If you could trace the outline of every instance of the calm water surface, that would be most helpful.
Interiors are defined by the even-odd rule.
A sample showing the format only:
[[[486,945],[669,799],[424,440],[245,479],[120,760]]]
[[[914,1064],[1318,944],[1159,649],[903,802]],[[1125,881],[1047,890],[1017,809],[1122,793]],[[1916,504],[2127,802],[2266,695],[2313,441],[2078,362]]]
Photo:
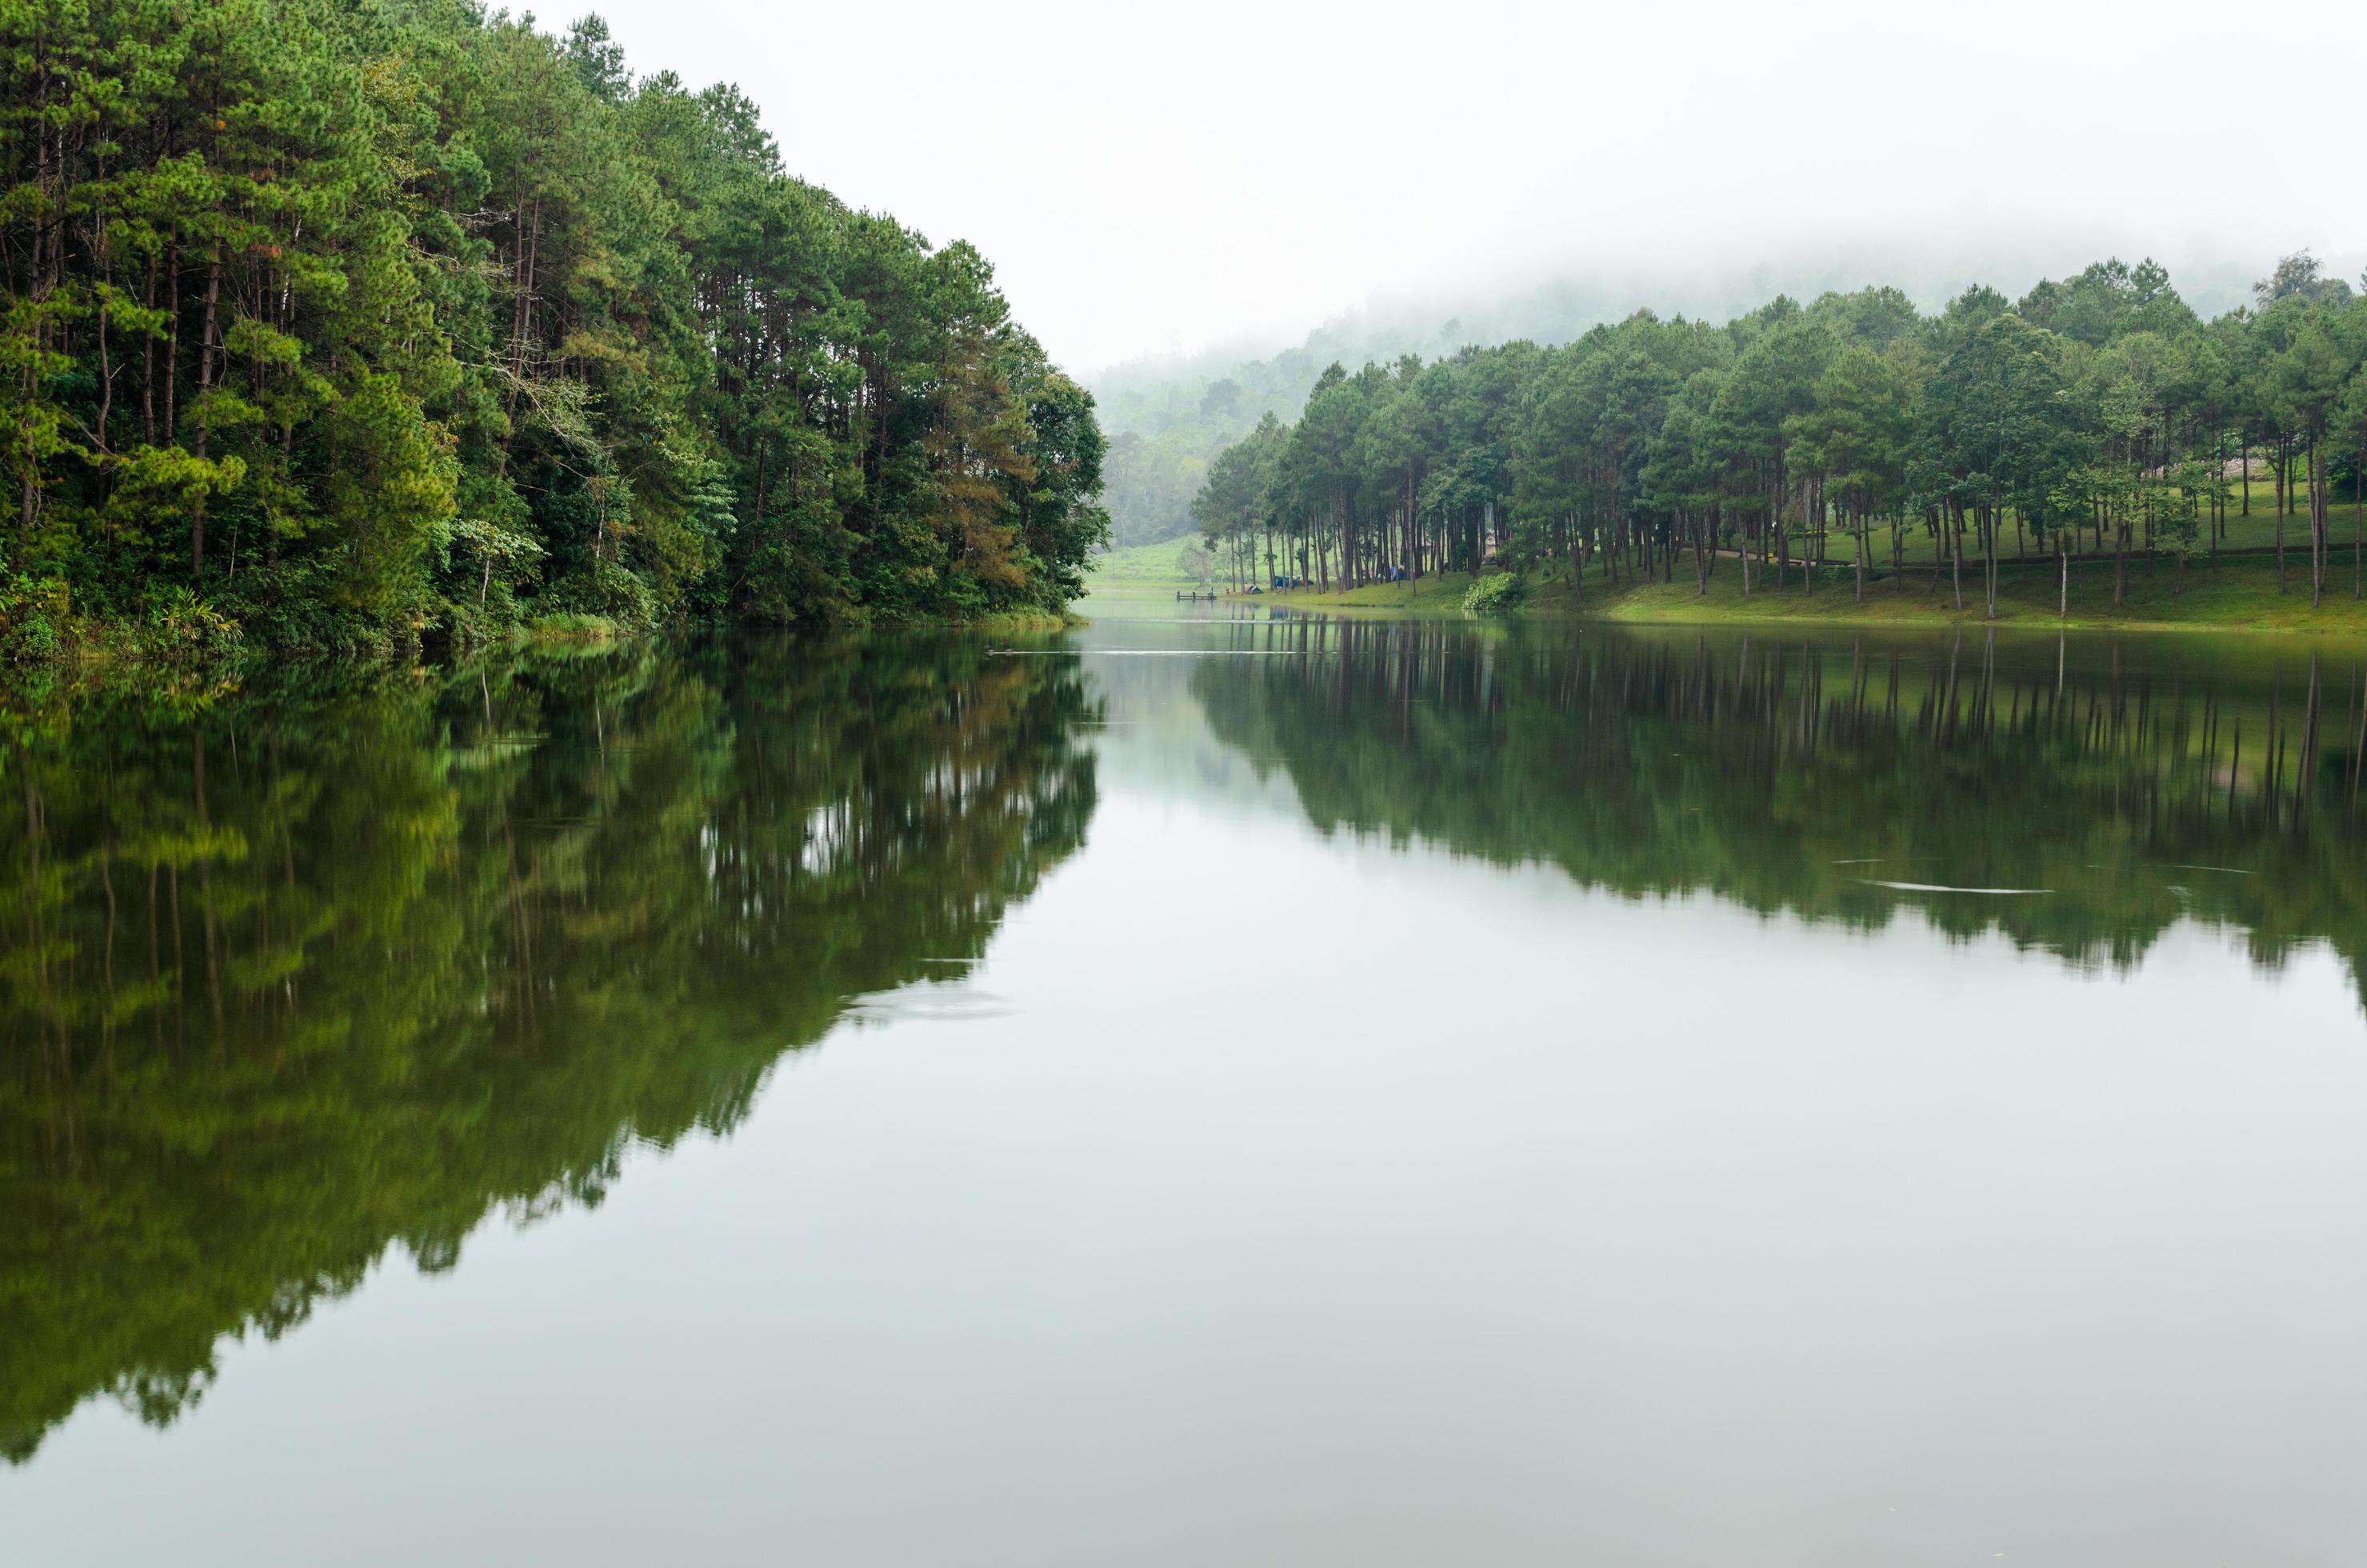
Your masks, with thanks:
[[[1064,638],[778,640],[530,659],[464,673],[253,687],[201,715],[93,707],[13,735],[0,839],[0,1562],[35,1563],[788,1562],[835,1564],[2339,1564],[2367,1544],[2367,851],[2358,813],[2362,652],[2332,644],[1507,629],[1173,614],[1146,602]]]

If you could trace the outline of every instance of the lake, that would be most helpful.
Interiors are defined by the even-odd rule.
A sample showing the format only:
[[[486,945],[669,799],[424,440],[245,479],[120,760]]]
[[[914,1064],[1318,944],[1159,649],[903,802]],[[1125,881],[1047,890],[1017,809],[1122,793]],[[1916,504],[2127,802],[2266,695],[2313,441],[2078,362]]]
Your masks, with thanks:
[[[212,705],[100,701],[17,723],[5,755],[0,1182],[0,1561],[31,1563],[789,1562],[836,1564],[2337,1564],[2367,1541],[2367,849],[2359,812],[2367,651],[2336,642],[1668,630],[1348,620],[1134,600],[1065,635],[881,634],[547,652],[453,671],[282,674]]]

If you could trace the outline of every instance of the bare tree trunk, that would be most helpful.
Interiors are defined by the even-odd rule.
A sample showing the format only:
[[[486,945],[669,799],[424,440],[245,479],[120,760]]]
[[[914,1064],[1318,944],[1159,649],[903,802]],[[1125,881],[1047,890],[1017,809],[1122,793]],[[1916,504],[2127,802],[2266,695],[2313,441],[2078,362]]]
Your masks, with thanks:
[[[2126,548],[2129,528],[2127,517],[2124,511],[2116,522],[2113,531],[2115,578],[2115,587],[2113,604],[2116,610],[2124,608],[2125,586]]]
[[[177,262],[177,244],[176,241],[167,245],[167,330],[164,385],[164,414],[163,428],[166,444],[173,444],[177,437],[176,404],[178,364],[177,352],[180,312],[178,297],[179,269]]]
[[[212,348],[217,316],[221,265],[220,242],[215,242],[210,254],[200,341],[198,380],[199,402],[194,454],[201,463],[205,460],[210,434],[202,401],[211,385]],[[190,553],[193,585],[202,582],[206,490],[201,485],[196,495],[190,524]]]
[[[1995,620],[1997,612],[1997,540],[1999,529],[1999,513],[1995,507],[1985,507],[1983,511],[1985,525],[1983,529],[1987,566],[1987,619]]]
[[[2314,434],[2307,448],[2306,486],[2310,527],[2313,594],[2312,602],[2314,610],[2321,607],[2325,564],[2325,520],[2321,465],[2321,444]]]
[[[2280,462],[2277,472],[2275,483],[2276,506],[2274,528],[2275,551],[2278,589],[2280,596],[2286,591],[2287,576],[2284,546],[2283,471]]]
[[[96,347],[99,363],[99,395],[96,428],[98,449],[103,453],[111,452],[108,426],[112,402],[112,371],[108,340],[108,307],[103,301],[96,313]],[[112,291],[112,265],[108,248],[106,213],[102,210],[93,216],[103,283]],[[103,157],[98,161],[102,185],[106,176],[106,163]]]
[[[154,340],[153,332],[142,332],[142,400],[143,444],[153,446],[155,441],[154,375],[153,356]],[[156,305],[156,259],[153,252],[148,258],[144,302],[145,308],[153,312]]]
[[[1963,608],[1961,579],[1962,550],[1962,517],[1960,505],[1951,500],[1945,523],[1949,536],[1951,574],[1955,609],[1960,613]]]

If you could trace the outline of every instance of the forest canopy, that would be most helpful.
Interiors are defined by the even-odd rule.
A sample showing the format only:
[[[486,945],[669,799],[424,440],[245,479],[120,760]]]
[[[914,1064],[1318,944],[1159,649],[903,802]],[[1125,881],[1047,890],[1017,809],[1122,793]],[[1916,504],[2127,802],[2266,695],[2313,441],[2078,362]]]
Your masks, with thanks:
[[[0,0],[0,254],[7,296],[0,334],[0,445],[14,515],[0,587],[0,635],[14,653],[38,653],[76,623],[236,624],[272,647],[352,652],[429,634],[464,644],[531,620],[579,617],[631,630],[674,619],[838,621],[1055,611],[1081,591],[1084,559],[1107,530],[1098,498],[1103,446],[1092,400],[1014,320],[985,257],[962,242],[944,245],[789,175],[753,104],[730,85],[692,91],[669,73],[637,78],[596,17],[557,37],[468,0]]]
[[[2011,558],[2139,551],[2184,558],[2215,550],[2259,497],[2273,512],[2280,586],[2283,585],[2287,516],[2315,597],[2328,578],[2330,498],[2356,492],[2367,440],[2367,301],[2302,254],[2259,280],[2251,304],[2203,321],[2154,262],[2102,261],[2070,278],[2042,281],[2018,301],[1976,286],[1929,314],[1896,288],[1828,293],[1805,305],[1784,295],[1723,324],[1641,312],[1554,347],[1525,341],[1322,370],[1293,425],[1268,414],[1209,462],[1190,507],[1203,535],[1233,562],[1236,582],[1266,573],[1329,586],[1495,563],[1569,575],[1666,575],[1683,551],[1702,574],[1718,551],[1739,553],[1746,595],[1754,561],[1853,556],[1862,585],[1877,532],[1895,569],[1913,535],[1937,558],[1989,564],[1992,598],[2001,537]]]

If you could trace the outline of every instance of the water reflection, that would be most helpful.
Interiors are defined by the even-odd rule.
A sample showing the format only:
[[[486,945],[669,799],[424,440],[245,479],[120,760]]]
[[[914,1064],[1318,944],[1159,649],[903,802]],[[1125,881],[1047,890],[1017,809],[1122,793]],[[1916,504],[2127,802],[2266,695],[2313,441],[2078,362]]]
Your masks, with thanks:
[[[163,1423],[203,1392],[224,1334],[277,1335],[358,1281],[391,1244],[430,1269],[451,1267],[468,1233],[496,1208],[527,1221],[566,1202],[598,1203],[629,1145],[734,1125],[780,1053],[815,1040],[848,1009],[879,1010],[920,982],[946,1007],[959,981],[1011,905],[1080,845],[1096,798],[1093,756],[1080,739],[1098,711],[1072,657],[995,659],[971,640],[897,639],[532,658],[503,669],[237,699],[195,720],[96,710],[0,755],[14,811],[0,826],[0,1451],[21,1462],[83,1398],[110,1392]]]
[[[1641,898],[1703,890],[1757,910],[1875,929],[1908,905],[1955,937],[1995,931],[2077,962],[2131,966],[2181,917],[2240,931],[2257,962],[2273,967],[2303,942],[2328,941],[2358,977],[2367,945],[2367,875],[2357,816],[2367,703],[2367,665],[2357,650],[2187,638],[2134,642],[1962,635],[1911,638],[1523,627],[1495,633],[1461,625],[1303,619],[1234,633],[1236,646],[1300,656],[1206,660],[1191,680],[1214,732],[1259,769],[1285,774],[1317,827],[1429,841],[1499,863],[1547,862],[1587,884]]]
[[[2191,916],[2236,931],[2264,965],[2323,940],[2359,971],[2361,666],[2330,645],[1674,633],[1271,619],[1113,621],[1014,658],[959,638],[623,651],[387,684],[253,694],[196,719],[95,710],[8,747],[0,955],[0,1440],[20,1460],[94,1393],[167,1421],[206,1389],[224,1334],[284,1331],[396,1248],[443,1269],[486,1219],[599,1201],[633,1143],[740,1126],[779,1056],[841,1023],[878,1024],[899,1049],[831,1052],[669,1208],[599,1215],[601,1278],[663,1286],[589,1298],[549,1254],[527,1259],[450,1341],[357,1335],[239,1429],[232,1400],[129,1463],[90,1421],[22,1476],[60,1540],[137,1491],[145,1531],[191,1557],[254,1555],[251,1509],[186,1505],[317,1450],[314,1494],[276,1522],[333,1529],[386,1442],[436,1460],[423,1496],[484,1495],[545,1554],[648,1556],[683,1506],[816,1561],[1110,1560],[1162,1517],[1165,1561],[1221,1561],[1340,1528],[1338,1560],[1614,1561],[1656,1532],[1695,1528],[1694,1562],[1760,1549],[1698,1496],[1741,1486],[1808,1538],[1883,1456],[1909,1456],[1897,1483],[2077,1533],[2101,1468],[2193,1509],[2145,1517],[2162,1539],[2349,1446],[2359,1273],[2352,1247],[2357,1069],[2323,963],[2256,987],[2168,930]],[[1647,911],[1385,846],[1419,840],[1495,864],[1542,863],[1635,900],[1691,893],[1897,937],[1795,940],[1711,903]],[[2163,959],[2129,986],[2067,986],[2048,957],[1944,989],[1952,962],[1901,910],[1965,937],[1993,931],[2083,965]],[[508,1464],[523,1450],[583,1479],[569,1507],[520,1516]],[[1099,814],[1093,842],[973,983],[988,938]],[[2087,1413],[2076,1464],[2028,1447],[2039,1406]],[[517,1373],[495,1299],[529,1320],[547,1362]],[[425,1419],[368,1403],[368,1372],[427,1392]],[[693,1214],[715,1228],[672,1253],[651,1238]],[[1576,1508],[1614,1550],[1568,1550]],[[1737,1030],[1721,984],[1759,1006]]]

